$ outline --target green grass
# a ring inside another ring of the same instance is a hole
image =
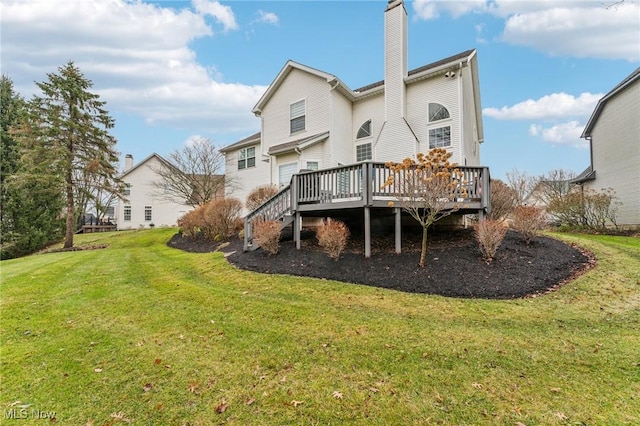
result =
[[[1,424],[11,409],[29,418],[15,424],[43,424],[32,410],[55,411],[58,424],[206,425],[211,424],[254,425],[407,425],[444,424],[607,425],[640,424],[640,240],[624,237],[557,235],[597,254],[597,267],[556,292],[535,298],[510,301],[465,300],[403,293],[324,280],[256,274],[235,269],[219,254],[188,254],[165,246],[174,229],[155,230],[80,236],[81,244],[109,243],[108,249],[37,255],[1,263]],[[224,403],[225,412],[215,412]]]

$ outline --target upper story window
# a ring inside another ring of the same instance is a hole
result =
[[[373,159],[372,158],[372,147],[371,143],[367,143],[365,144],[357,145],[356,148],[356,161],[359,162],[369,160]]]
[[[437,122],[438,127],[430,126],[429,131],[429,149],[451,147],[451,126],[447,125],[442,125],[441,121],[450,119],[450,113],[444,106],[438,103],[429,103],[429,123]]]
[[[131,189],[132,185],[129,183],[125,183],[124,186],[123,195],[126,196],[130,196],[131,194]]]
[[[254,167],[256,163],[255,162],[255,153],[256,149],[254,145],[254,147],[250,147],[241,149],[238,154],[238,170]]]
[[[290,133],[292,134],[297,132],[304,131],[306,127],[306,102],[304,99],[290,104]]]
[[[438,103],[429,103],[429,123],[450,118],[449,111],[442,105]]]
[[[356,136],[357,139],[365,138],[371,136],[371,120],[368,120],[362,124],[359,129]]]

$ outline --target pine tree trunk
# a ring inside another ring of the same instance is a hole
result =
[[[70,170],[67,174],[65,181],[66,181],[66,207],[67,211],[66,222],[66,233],[65,237],[64,248],[68,248],[73,247],[73,241],[75,229],[75,216],[74,199],[72,177]]]
[[[426,255],[427,249],[427,232],[428,228],[427,227],[423,227],[423,232],[422,243],[420,260],[419,264],[420,268],[424,268],[425,266]]]

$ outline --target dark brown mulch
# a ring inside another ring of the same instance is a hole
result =
[[[420,235],[403,236],[403,254],[395,255],[392,236],[373,238],[371,259],[364,259],[361,236],[352,236],[349,245],[338,261],[329,258],[318,246],[311,232],[303,232],[302,249],[297,251],[293,242],[288,238],[283,239],[278,255],[270,256],[262,250],[243,253],[240,239],[232,239],[219,250],[226,253],[228,261],[239,268],[258,272],[284,274],[322,278],[392,289],[407,292],[433,294],[454,297],[498,299],[512,299],[545,293],[554,289],[588,269],[594,262],[590,255],[555,239],[543,236],[534,238],[528,246],[520,235],[512,231],[508,232],[494,260],[489,265],[481,256],[471,230],[431,232],[426,266],[423,270],[418,267],[420,252]],[[200,238],[195,240],[177,235],[168,243],[173,247],[192,252],[213,252],[220,246]]]

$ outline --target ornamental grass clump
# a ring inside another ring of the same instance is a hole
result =
[[[474,229],[474,236],[479,245],[479,249],[485,260],[488,262],[492,261],[506,234],[507,228],[502,221],[486,219],[475,224]]]
[[[274,255],[278,253],[281,234],[281,227],[279,221],[269,220],[258,220],[253,223],[254,235],[254,242],[270,255]]]
[[[322,222],[316,232],[318,243],[331,258],[338,260],[341,254],[344,250],[350,234],[348,227],[344,222],[332,219],[329,219]]]

